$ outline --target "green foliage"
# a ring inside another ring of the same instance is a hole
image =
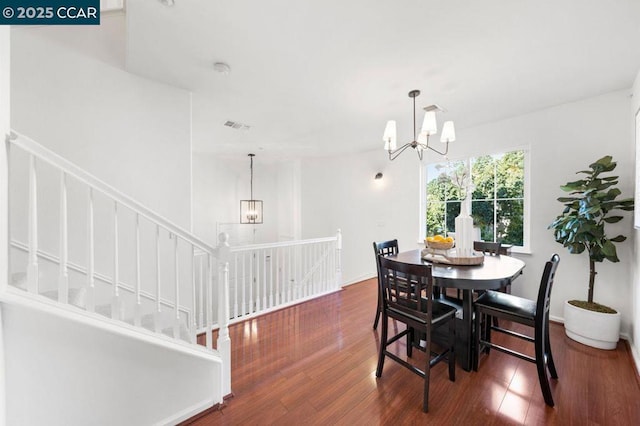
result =
[[[619,213],[623,211],[631,211],[635,208],[633,198],[617,199],[621,194],[621,190],[613,187],[618,184],[618,176],[603,176],[603,174],[613,171],[618,163],[612,161],[612,156],[605,156],[589,166],[591,170],[583,170],[576,173],[587,175],[582,179],[573,181],[561,186],[562,190],[570,194],[566,197],[557,198],[564,206],[563,211],[553,222],[549,227],[554,233],[555,240],[567,248],[569,252],[573,254],[588,253],[590,262],[590,274],[588,302],[593,302],[593,291],[596,272],[595,263],[604,261],[619,262],[615,244],[627,239],[622,234],[609,239],[605,231],[606,223],[617,223],[624,218]]]
[[[583,170],[576,173],[587,175],[584,179],[570,182],[560,187],[563,191],[571,193],[569,197],[559,197],[558,201],[564,203],[564,210],[549,227],[554,231],[555,240],[568,249],[570,253],[578,254],[587,251],[591,260],[595,262],[601,262],[606,259],[612,262],[619,262],[616,249],[614,244],[625,240],[626,236],[620,235],[613,238],[608,238],[605,232],[605,223],[616,223],[624,218],[614,211],[633,211],[635,202],[630,198],[620,200],[616,198],[621,195],[621,191],[613,186],[618,184],[618,176],[600,176],[614,170],[617,164],[613,161],[611,156],[605,156],[589,166],[591,170]]]
[[[471,176],[474,187],[472,195],[472,215],[475,226],[480,227],[482,240],[497,241],[518,246],[524,245],[524,151],[514,151],[499,155],[487,155],[472,159]],[[431,235],[448,231],[454,231],[454,220],[460,210],[460,201],[464,195],[457,184],[467,165],[462,160],[444,165],[436,166],[429,169],[430,176],[437,172],[436,178],[430,177],[427,187],[427,209],[426,213],[427,233]]]

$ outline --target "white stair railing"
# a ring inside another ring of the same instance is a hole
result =
[[[340,229],[334,237],[243,246],[230,248],[229,267],[229,310],[232,323],[333,292],[341,289],[341,256],[342,242]]]
[[[174,342],[215,350],[222,358],[223,378],[223,396],[230,393],[230,352],[228,300],[228,242],[223,238],[218,248],[214,248],[56,154],[23,135],[13,132],[7,138],[10,228],[9,236],[10,278],[6,293],[36,302],[54,303],[67,310],[78,310],[97,319]],[[210,330],[218,328],[218,338],[214,345],[212,332],[197,337],[198,330]],[[52,224],[53,211],[48,208],[52,203],[58,206],[58,225]],[[58,174],[57,186],[45,173]],[[50,241],[57,238],[57,254]],[[216,318],[213,314],[213,300],[217,301]],[[84,237],[85,244],[75,244]]]

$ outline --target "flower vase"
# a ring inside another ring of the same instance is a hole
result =
[[[473,252],[474,230],[473,219],[470,215],[469,208],[468,197],[462,202],[460,215],[455,218],[456,251],[458,257],[471,257]]]

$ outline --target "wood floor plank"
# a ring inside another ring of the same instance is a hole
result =
[[[422,413],[422,380],[390,359],[386,359],[382,378],[375,377],[380,331],[372,331],[377,295],[376,280],[367,280],[325,297],[233,325],[230,329],[232,345],[232,388],[235,395],[223,410],[208,414],[190,423],[196,425],[277,424],[325,424],[354,425],[401,424],[504,425],[523,424],[530,425],[601,424],[640,425],[640,386],[627,344],[621,341],[615,351],[603,351],[587,347],[567,338],[561,324],[551,324],[551,344],[560,380],[550,382],[556,406],[552,409],[544,404],[534,365],[494,350],[482,359],[478,372],[468,372],[456,367],[456,382],[449,382],[445,364],[435,366],[431,374],[430,413]],[[533,350],[526,342],[506,340],[509,336],[495,335],[495,341],[532,354]],[[405,357],[405,344],[402,340],[391,349],[401,357]],[[411,361],[423,366],[424,354],[415,350]],[[403,327],[390,322],[390,330]]]

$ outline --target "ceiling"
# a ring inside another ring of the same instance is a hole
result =
[[[416,102],[419,107],[437,103],[448,110],[438,120],[455,119],[457,130],[632,86],[640,65],[640,2],[633,0],[545,0],[531,1],[335,0],[176,0],[171,8],[159,1],[127,0],[127,69],[133,73],[193,91],[193,139],[195,151],[231,155],[256,151],[279,158],[324,155],[382,149],[382,135],[386,120],[397,119],[399,143],[412,140],[412,104],[406,93],[415,88],[423,92]],[[235,130],[222,126],[228,119],[252,126],[250,130]],[[227,62],[232,69],[229,75],[214,72],[214,62]]]

